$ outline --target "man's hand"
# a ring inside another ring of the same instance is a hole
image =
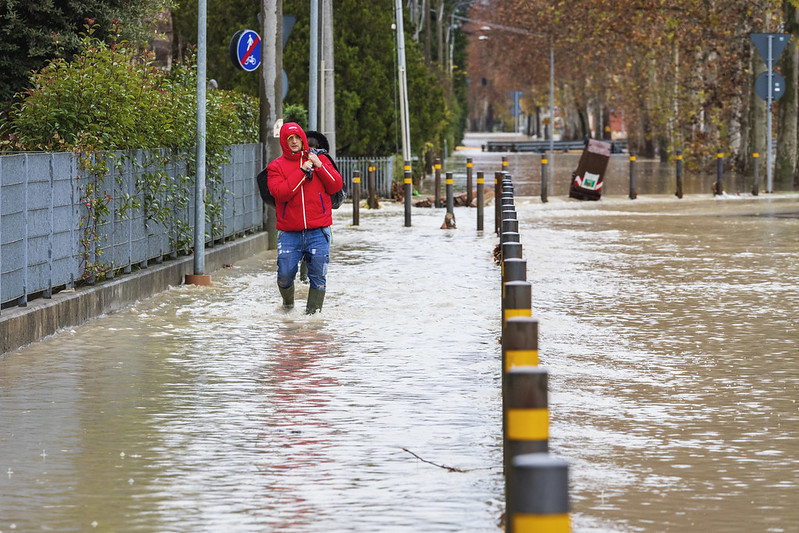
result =
[[[315,154],[311,152],[308,157],[313,166],[317,168],[322,168],[323,164],[319,157]]]

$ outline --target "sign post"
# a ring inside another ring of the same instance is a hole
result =
[[[765,34],[761,33],[753,33],[749,36],[766,64],[768,70],[761,74],[756,81],[755,86],[756,94],[766,102],[767,128],[766,150],[767,156],[767,193],[773,192],[773,183],[772,162],[773,158],[772,143],[772,104],[784,94],[785,88],[785,80],[780,74],[773,71],[774,65],[790,40],[791,35],[786,33]]]

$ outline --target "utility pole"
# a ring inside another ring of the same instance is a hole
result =
[[[308,130],[317,130],[318,108],[318,102],[319,98],[318,91],[319,63],[319,0],[310,0],[311,5],[310,14],[309,72],[309,95],[308,118]]]
[[[205,204],[206,186],[205,182],[206,172],[206,103],[207,29],[207,13],[206,0],[198,0],[198,42],[197,69],[196,148],[195,181],[194,257],[193,266],[193,275],[186,275],[186,284],[205,285],[210,285],[210,276],[205,274],[204,251],[205,247]]]
[[[395,0],[395,12],[397,24],[398,73],[399,79],[398,79],[400,103],[400,114],[402,141],[403,160],[409,162],[411,158],[408,107],[407,76],[405,54],[404,27],[403,19],[402,0]]]
[[[321,27],[322,37],[321,42],[322,44],[324,91],[322,96],[324,100],[324,127],[322,132],[328,139],[330,146],[330,154],[335,160],[336,152],[336,131],[335,108],[334,56],[333,19],[333,0],[322,0],[322,22]]]
[[[260,113],[259,136],[263,149],[262,155],[264,166],[281,153],[278,134],[275,127],[282,116],[283,105],[282,96],[283,18],[282,0],[261,0],[261,28],[262,44],[261,48],[262,56],[260,75]],[[269,248],[274,250],[277,246],[276,215],[274,207],[265,204],[264,225],[269,237]]]

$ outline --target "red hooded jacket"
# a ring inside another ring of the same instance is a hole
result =
[[[289,231],[298,231],[330,226],[332,222],[332,209],[330,195],[342,189],[343,181],[341,176],[326,157],[319,157],[324,166],[314,169],[312,180],[308,180],[301,167],[304,162],[308,161],[308,144],[306,134],[298,124],[291,122],[283,125],[280,131],[280,143],[283,154],[268,164],[267,171],[269,192],[274,196],[277,219],[276,224],[278,230]],[[303,147],[300,152],[293,153],[288,145],[288,137],[294,134],[298,135],[302,140]]]

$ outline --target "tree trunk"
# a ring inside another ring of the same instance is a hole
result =
[[[766,103],[754,93],[754,82],[760,74],[766,70],[765,64],[761,59],[753,44],[750,51],[750,73],[752,71],[750,96],[749,129],[750,135],[749,142],[750,152],[747,156],[747,160],[752,162],[752,165],[747,165],[747,174],[753,171],[753,164],[758,164],[759,190],[765,190],[766,184],[766,167],[767,155],[765,151],[766,141]],[[751,153],[759,153],[759,158],[755,159],[751,158]]]
[[[797,156],[797,72],[799,65],[799,56],[795,43],[796,39],[792,39],[780,59],[781,72],[786,82],[785,93],[778,102],[777,141],[777,154],[774,175],[774,190],[792,190],[796,173]],[[787,0],[784,3],[785,30],[795,36],[799,35],[799,19],[797,19],[797,9]]]

